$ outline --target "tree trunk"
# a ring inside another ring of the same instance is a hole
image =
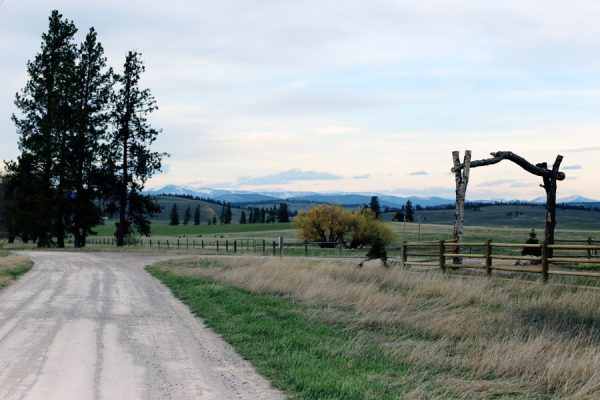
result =
[[[563,157],[558,155],[553,165],[552,169],[548,169],[547,163],[539,163],[534,165],[523,158],[509,151],[500,151],[491,154],[493,158],[473,161],[468,164],[465,157],[465,164],[457,164],[458,156],[458,152],[453,151],[454,163],[453,171],[458,178],[458,172],[471,168],[495,164],[503,160],[510,160],[532,174],[542,177],[544,184],[542,186],[546,192],[546,206],[547,210],[544,241],[550,245],[554,244],[554,236],[556,224],[556,201],[557,181],[566,179],[565,174],[559,170]],[[552,257],[552,250],[549,250],[548,256]],[[457,182],[457,197],[458,195],[458,180]],[[457,153],[455,158],[454,153]]]
[[[471,151],[468,149],[465,153],[463,167],[459,169],[460,163],[459,152],[455,150],[452,154],[454,166],[456,170],[454,171],[455,175],[456,188],[455,192],[456,196],[455,211],[454,215],[455,219],[454,223],[453,236],[454,241],[458,243],[462,243],[464,234],[464,211],[466,194],[469,178],[470,169]],[[453,257],[453,264],[462,264],[462,257]],[[453,252],[456,254],[462,254],[462,247],[458,246],[455,246]]]

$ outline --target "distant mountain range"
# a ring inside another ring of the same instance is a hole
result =
[[[195,188],[170,184],[160,188],[145,191],[146,194],[155,195],[163,194],[184,195],[196,196],[225,202],[236,203],[270,203],[284,200],[298,202],[329,203],[333,203],[343,205],[356,205],[369,204],[372,195],[378,196],[381,206],[400,207],[406,204],[407,200],[411,200],[414,205],[427,206],[434,206],[451,204],[455,201],[439,197],[419,197],[415,196],[403,197],[377,194],[351,193],[328,193],[306,192],[259,192],[235,190],[227,190],[203,188]]]
[[[146,194],[153,195],[165,194],[194,196],[232,203],[270,203],[284,200],[298,202],[333,203],[343,205],[354,205],[369,204],[372,195],[378,196],[381,206],[400,207],[410,200],[414,205],[427,206],[436,206],[453,204],[455,200],[439,197],[428,197],[410,196],[406,197],[386,195],[374,193],[347,193],[343,192],[335,193],[300,192],[267,192],[199,188],[195,188],[187,186],[169,184],[160,188],[145,191]],[[577,195],[559,199],[557,203],[577,204],[582,203],[596,203],[600,201]],[[545,196],[523,202],[537,203],[545,203]],[[490,203],[501,201],[512,201],[510,200],[482,200],[481,202]]]

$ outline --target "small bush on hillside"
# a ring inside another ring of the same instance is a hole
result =
[[[537,257],[541,256],[541,248],[539,247],[529,248],[531,247],[524,247],[520,253],[524,256],[533,256]],[[540,243],[538,239],[537,240],[537,235],[534,229],[533,228],[529,234],[529,237],[526,243],[529,244],[538,244]]]
[[[367,254],[367,258],[370,260],[375,259],[382,259],[383,265],[387,267],[387,258],[388,260],[387,253],[385,247],[385,243],[378,234],[373,241],[372,245]]]

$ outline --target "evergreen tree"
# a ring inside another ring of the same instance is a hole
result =
[[[198,204],[195,209],[194,216],[194,225],[200,225],[200,216],[201,218],[200,209],[200,204]]]
[[[183,219],[184,225],[188,225],[191,218],[191,209],[189,203],[184,213],[184,221]]]
[[[414,222],[414,211],[412,203],[410,200],[407,200],[405,208],[405,216],[406,222]]]
[[[231,205],[230,203],[226,203],[228,204],[224,205],[222,213],[223,213],[223,219],[221,223],[226,224],[231,224],[232,222],[232,214]]]
[[[116,233],[118,246],[124,246],[124,237],[132,232],[134,227],[141,234],[148,235],[150,231],[150,222],[148,218],[161,209],[149,196],[140,195],[146,180],[161,168],[161,159],[167,154],[150,151],[150,146],[156,139],[159,131],[151,127],[148,121],[148,115],[157,109],[156,102],[148,89],[141,89],[139,86],[141,75],[145,70],[139,53],[130,51],[126,57],[123,73],[115,79],[120,88],[114,95],[112,101],[114,106],[112,119],[115,129],[110,136],[110,164],[115,165],[115,172],[113,178],[115,191],[110,208],[118,215],[117,229]]]
[[[221,208],[220,212],[219,219],[220,224],[225,224],[225,219],[226,207],[224,204]]]
[[[381,214],[381,209],[379,201],[377,196],[372,196],[370,202],[370,209],[374,212],[375,216],[375,217],[379,219]]]
[[[14,220],[13,230],[32,233],[40,247],[51,245],[53,236],[57,236],[58,247],[64,247],[64,238],[69,220],[67,205],[70,196],[68,190],[69,185],[67,176],[68,136],[72,128],[70,96],[78,51],[73,41],[77,30],[73,22],[64,19],[58,11],[53,11],[49,19],[49,30],[42,35],[42,44],[40,52],[26,65],[29,79],[23,90],[16,95],[15,103],[21,114],[11,116],[19,134],[19,148],[21,154],[17,161],[6,165],[8,180],[12,180],[12,185],[17,185],[27,179],[34,181],[27,188],[36,192],[23,193],[23,186],[20,194],[13,196],[12,213],[20,216]],[[33,202],[25,203],[21,201],[21,196],[28,196]],[[35,226],[18,226],[22,223]]]
[[[212,219],[212,224],[215,225],[216,225],[217,221],[216,215],[214,213]]]
[[[265,223],[266,221],[266,213],[264,208],[260,208],[259,215],[259,223]]]
[[[269,221],[267,222],[271,223],[274,223],[276,219],[276,214],[277,214],[275,205],[274,207],[268,210],[268,215]]]
[[[541,255],[541,247],[535,247],[531,248],[527,247],[524,247],[520,253],[524,256],[529,256],[540,257]],[[537,239],[537,235],[534,229],[532,229],[529,234],[529,237],[526,243],[529,244],[539,244],[539,240]]]
[[[74,90],[74,95],[72,99],[74,124],[69,146],[69,169],[72,173],[73,197],[71,204],[73,215],[73,224],[70,230],[74,237],[74,247],[83,247],[89,234],[93,233],[92,228],[102,222],[102,211],[97,202],[108,189],[105,169],[107,165],[104,159],[106,153],[104,143],[108,129],[110,96],[112,92],[113,76],[112,70],[106,67],[106,59],[102,45],[98,42],[96,31],[92,27],[78,50],[78,63],[75,69]]]
[[[385,243],[383,239],[377,234],[367,254],[367,259],[381,259],[385,267],[387,267],[387,252],[385,248]]]
[[[239,224],[246,224],[247,222],[246,215],[245,211],[242,210],[239,222]]]
[[[398,211],[394,214],[393,221],[403,222],[405,217],[405,215],[403,211]]]
[[[178,225],[180,224],[179,217],[178,208],[176,203],[174,203],[171,209],[170,216],[170,221],[169,225]]]
[[[278,221],[282,223],[290,222],[289,217],[289,211],[287,203],[281,203],[279,208],[278,211]]]
[[[250,223],[254,223],[254,211],[252,207],[249,208],[248,222]]]

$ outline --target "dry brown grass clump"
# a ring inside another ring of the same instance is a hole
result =
[[[9,254],[2,254],[0,257],[0,288],[1,288],[11,283],[15,278],[11,275],[3,272],[7,272],[8,270],[13,269],[18,267],[29,266],[31,265],[31,261],[26,257],[21,255]]]
[[[9,254],[4,256],[0,256],[0,271],[15,268],[17,267],[30,265],[31,262],[27,256],[13,254]]]
[[[418,272],[399,269],[368,268],[358,269],[343,261],[265,258],[215,258],[213,264],[207,266],[207,258],[165,263],[166,267],[180,274],[209,277],[254,291],[289,296],[303,301],[348,306],[354,310],[356,323],[378,332],[374,334],[392,357],[404,362],[414,363],[445,374],[440,383],[476,397],[484,397],[491,393],[530,390],[572,398],[600,398],[600,292],[584,289],[474,277],[446,276],[437,272]],[[447,371],[452,372],[456,378],[447,379]]]

